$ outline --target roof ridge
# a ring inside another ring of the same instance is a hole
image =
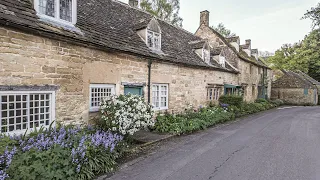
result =
[[[184,29],[181,27],[175,26],[172,24],[148,12],[139,8],[133,7],[126,3],[122,2],[118,0],[112,0],[112,1],[120,4],[129,8],[131,8],[139,11],[150,15],[157,19],[158,20],[163,22],[173,27],[181,30],[189,34],[195,36],[193,37],[201,38],[195,35],[195,34],[190,32],[185,29]]]

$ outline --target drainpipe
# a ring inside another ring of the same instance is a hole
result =
[[[152,60],[149,59],[148,62],[148,102],[150,105],[151,99],[150,101],[151,97],[151,70]]]

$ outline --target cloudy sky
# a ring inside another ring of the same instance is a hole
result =
[[[180,0],[181,5],[180,16],[184,19],[183,28],[193,33],[195,32],[199,25],[199,17],[200,11],[206,10],[210,10],[210,25],[216,25],[220,22],[224,23],[228,29],[240,36],[241,43],[244,43],[245,39],[252,39],[252,47],[261,50],[275,51],[277,49],[284,43],[293,43],[303,39],[306,34],[311,31],[311,22],[308,20],[301,20],[301,18],[306,11],[317,4],[319,0],[241,0],[243,1],[235,0]],[[129,0],[120,0],[127,3]]]

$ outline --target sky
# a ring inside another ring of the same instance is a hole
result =
[[[286,43],[293,43],[303,39],[305,35],[311,31],[311,20],[301,20],[301,18],[308,9],[317,5],[318,0],[240,0],[196,0],[180,0],[180,16],[184,19],[183,24],[183,28],[190,32],[194,33],[199,26],[200,12],[204,10],[210,11],[210,26],[216,26],[221,22],[230,30],[240,36],[241,44],[244,44],[246,39],[252,39],[252,48],[257,48],[261,51],[268,51],[273,52]],[[119,0],[127,3],[129,0]]]

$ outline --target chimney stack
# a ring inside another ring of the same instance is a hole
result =
[[[249,40],[245,40],[246,45],[250,47],[251,47],[251,39],[247,39]]]
[[[134,7],[139,8],[140,6],[140,0],[129,0],[129,3],[128,4],[132,7]]]
[[[203,23],[205,26],[209,26],[209,16],[210,12],[206,10],[201,12],[200,13],[200,27]]]

